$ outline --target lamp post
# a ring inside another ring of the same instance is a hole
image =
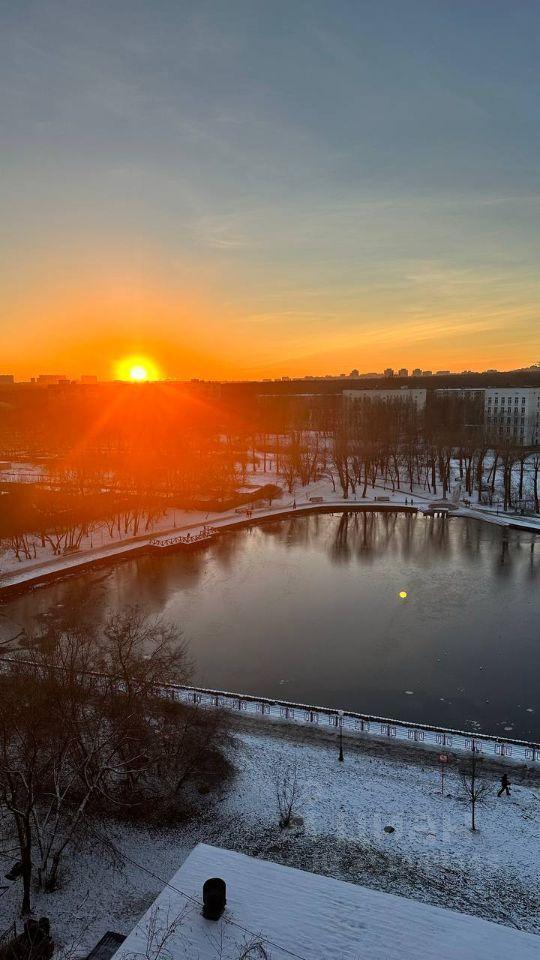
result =
[[[338,713],[339,739],[339,761],[342,762],[344,761],[343,748],[343,710],[339,710]]]

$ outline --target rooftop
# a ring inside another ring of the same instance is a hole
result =
[[[540,937],[470,916],[254,858],[199,843],[116,953],[115,960],[127,960],[137,955],[152,960],[165,955],[171,960],[237,960],[264,956],[258,946],[245,953],[248,944],[261,943],[271,960],[360,960],[469,960],[503,960],[512,955],[527,960],[540,957]],[[227,883],[227,905],[221,921],[204,920],[201,911],[203,881],[217,875]]]

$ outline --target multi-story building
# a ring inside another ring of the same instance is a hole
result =
[[[470,400],[484,400],[485,388],[455,387],[445,387],[441,388],[436,388],[434,392],[436,397],[455,397],[459,399]]]
[[[418,410],[424,410],[426,403],[426,389],[413,389],[406,387],[393,389],[344,390],[343,395],[346,403],[352,403],[366,406],[373,403],[379,402],[383,403],[396,402],[401,402],[414,404]]]
[[[0,374],[0,384],[14,384],[14,375],[10,374]]]
[[[407,368],[400,368],[398,372],[398,376],[404,378],[408,377],[409,373]]]
[[[485,390],[484,409],[486,429],[491,436],[505,442],[529,446],[539,445],[540,439],[540,388],[489,388]]]
[[[63,374],[39,374],[36,381],[38,385],[43,386],[58,385],[56,384],[67,382],[67,377]]]

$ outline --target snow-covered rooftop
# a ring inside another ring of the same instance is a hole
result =
[[[264,956],[257,946],[245,953],[247,944],[261,942],[271,960],[293,957],[299,960],[452,960],[502,960],[510,955],[525,960],[540,958],[540,937],[480,919],[255,858],[199,843],[116,953],[115,960],[132,960],[135,955],[151,960],[165,957],[176,960],[237,960]],[[205,920],[201,913],[203,881],[219,875],[227,883],[227,906],[221,921]]]

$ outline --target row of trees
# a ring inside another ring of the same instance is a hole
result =
[[[442,398],[432,401],[427,410],[418,410],[411,402],[403,401],[352,403],[336,416],[331,427],[325,432],[299,428],[293,423],[274,446],[277,469],[292,494],[298,484],[304,486],[313,480],[327,477],[345,498],[356,495],[365,496],[369,487],[381,482],[393,490],[413,492],[420,488],[431,496],[446,498],[455,482],[459,482],[463,493],[482,502],[491,504],[500,499],[505,510],[528,498],[535,512],[540,512],[540,450],[526,447],[504,438],[486,436],[483,426],[467,424],[467,403],[459,400]]]
[[[313,416],[305,404],[256,407],[233,415],[216,406],[190,417],[187,401],[174,400],[146,409],[136,391],[134,397],[128,396],[110,418],[102,415],[69,450],[65,442],[75,428],[72,416],[65,439],[56,425],[49,438],[50,456],[37,483],[6,483],[0,505],[0,543],[19,560],[33,559],[39,546],[57,555],[80,549],[82,542],[94,533],[103,541],[134,536],[150,531],[156,520],[172,507],[216,510],[238,504],[238,489],[256,476],[273,470],[289,493],[325,478],[345,497],[363,496],[377,484],[411,493],[420,490],[435,498],[446,498],[457,481],[467,497],[489,504],[500,502],[504,510],[524,504],[540,513],[540,450],[518,445],[504,437],[486,435],[475,407],[463,400],[445,397],[432,399],[423,411],[407,400],[347,402]]]

